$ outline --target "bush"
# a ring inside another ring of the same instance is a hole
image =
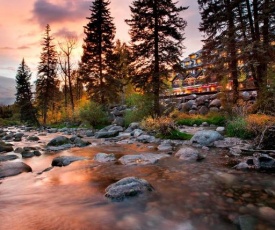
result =
[[[176,127],[174,122],[172,118],[163,116],[163,117],[154,118],[150,117],[148,117],[142,121],[140,127],[147,131],[155,133],[157,137],[161,138],[174,139],[188,140],[191,139],[192,135],[180,132]]]
[[[125,124],[127,127],[130,123],[134,122],[138,122],[142,120],[144,118],[150,116],[153,110],[153,101],[151,97],[147,95],[145,95],[134,93],[136,94],[131,94],[130,96],[126,98],[126,103],[128,107],[132,107],[132,110],[130,110],[126,111],[125,116]]]
[[[267,127],[272,126],[275,124],[275,117],[263,114],[251,114],[246,117],[247,127],[247,129],[256,136],[259,135],[264,132],[264,131]]]
[[[244,139],[249,139],[253,137],[254,136],[252,132],[248,129],[248,124],[245,118],[243,117],[238,117],[228,122],[226,129],[226,132],[227,136],[232,137],[238,137]]]
[[[96,128],[96,127],[108,124],[108,115],[106,111],[104,111],[103,107],[99,104],[95,102],[91,101],[83,105],[79,110],[79,118],[83,121],[87,123],[93,127]]]

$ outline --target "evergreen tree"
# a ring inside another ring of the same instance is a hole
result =
[[[58,92],[59,81],[57,78],[57,63],[58,65],[57,53],[55,49],[55,45],[53,43],[53,39],[50,35],[50,27],[48,24],[46,27],[45,34],[43,38],[42,46],[43,46],[40,58],[40,62],[38,68],[38,73],[36,83],[36,99],[37,105],[41,113],[44,126],[47,122],[48,109],[56,109],[55,102],[56,98],[55,97],[57,90]]]
[[[117,85],[118,82],[110,75],[110,70],[113,65],[113,58],[112,54],[114,45],[113,42],[115,34],[115,27],[113,23],[113,19],[110,14],[110,10],[108,7],[111,1],[107,0],[94,0],[92,6],[90,7],[91,15],[86,19],[89,19],[88,25],[84,26],[84,31],[85,35],[83,47],[83,54],[81,59],[80,68],[80,72],[84,81],[87,83],[87,90],[90,96],[93,100],[102,104],[105,104],[115,98],[118,90]]]
[[[225,75],[229,75],[233,81],[234,101],[236,101],[238,96],[238,77],[244,70],[248,76],[249,71],[253,76],[255,85],[258,90],[259,99],[261,96],[262,92],[266,91],[267,83],[267,71],[268,67],[272,61],[272,54],[274,57],[274,45],[271,44],[274,42],[274,30],[275,2],[272,0],[228,0],[222,1],[198,0],[202,21],[200,25],[200,30],[204,33],[205,37],[203,51],[207,62],[218,68],[213,68],[212,72],[219,72]],[[237,63],[243,63],[242,66]]]
[[[22,122],[26,122],[30,124],[34,124],[37,125],[38,123],[35,110],[32,104],[32,100],[33,96],[31,90],[31,86],[30,82],[31,76],[31,72],[29,68],[26,64],[24,59],[23,59],[17,71],[16,80],[16,90],[17,88],[16,97],[16,103],[20,110],[20,119]]]
[[[176,7],[177,3],[170,0],[134,0],[130,7],[132,19],[126,20],[126,22],[130,27],[131,44],[133,59],[132,66],[134,70],[132,81],[136,87],[144,90],[149,93],[152,93],[154,98],[154,114],[158,115],[160,114],[159,99],[160,90],[164,83],[165,79],[174,66],[179,65],[181,53],[184,47],[182,42],[184,41],[183,33],[187,23],[179,15],[179,13],[187,9],[187,7]]]

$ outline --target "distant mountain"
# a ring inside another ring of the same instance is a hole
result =
[[[14,103],[15,102],[16,84],[15,79],[4,77],[0,76],[0,105],[10,105]]]

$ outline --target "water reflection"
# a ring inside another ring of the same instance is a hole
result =
[[[118,157],[125,154],[135,154],[139,152],[148,152],[148,147],[135,144],[125,145],[119,145],[111,143],[84,148],[78,148],[64,151],[57,154],[46,154],[42,156],[23,160],[32,167],[34,172],[4,179],[0,185],[0,230],[13,229],[27,230],[58,229],[62,230],[73,229],[96,229],[145,230],[149,229],[164,230],[197,229],[201,230],[218,229],[239,229],[235,223],[240,216],[249,215],[256,220],[254,229],[275,229],[275,224],[262,218],[259,214],[258,208],[264,206],[275,208],[275,200],[272,192],[268,193],[266,191],[274,191],[274,174],[264,174],[249,172],[238,172],[222,165],[225,159],[222,151],[215,150],[210,152],[205,161],[193,163],[185,163],[173,157],[163,159],[155,165],[139,166],[128,166],[111,163],[101,164],[95,162],[91,159],[98,152],[114,153]],[[107,186],[116,181],[127,176],[134,176],[143,178],[150,182],[156,190],[148,196],[141,196],[136,199],[130,199],[123,202],[112,202],[104,197],[104,191]],[[66,167],[56,168],[37,176],[37,173],[50,166],[52,159],[59,155],[74,155],[87,157],[87,160],[75,162]],[[150,152],[154,149],[150,146]]]

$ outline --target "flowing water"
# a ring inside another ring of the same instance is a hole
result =
[[[255,229],[275,229],[275,218],[264,215],[261,211],[265,207],[275,208],[275,185],[274,174],[235,171],[228,163],[230,159],[226,157],[226,152],[216,149],[211,149],[203,162],[188,163],[181,161],[172,156],[161,160],[156,165],[136,166],[127,166],[114,163],[98,163],[92,160],[93,156],[98,152],[113,153],[118,157],[127,154],[133,154],[141,152],[153,152],[152,145],[130,144],[121,144],[97,141],[97,143],[85,148],[75,148],[57,153],[45,153],[41,156],[22,160],[33,168],[33,173],[25,173],[0,180],[0,230],[87,230],[110,230],[152,230],[214,230],[239,229],[237,224],[241,221],[253,225]],[[123,202],[112,202],[104,196],[106,186],[128,176],[134,176],[145,179],[156,189],[148,195],[124,200]],[[86,156],[87,160],[75,162],[65,167],[56,167],[49,171],[37,174],[50,166],[53,158],[61,155]],[[29,146],[38,144],[25,142],[13,143],[17,146]],[[49,135],[42,138],[41,146],[53,136]]]

